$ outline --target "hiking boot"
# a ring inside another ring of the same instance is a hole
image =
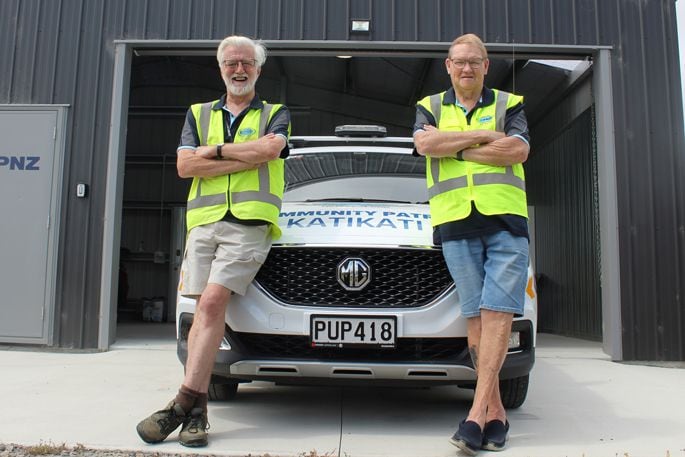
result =
[[[483,443],[483,434],[481,428],[476,422],[463,420],[459,425],[458,429],[450,439],[450,443],[454,445],[469,455],[476,455],[479,449],[480,450]]]
[[[143,441],[150,443],[158,443],[163,441],[171,433],[179,427],[183,423],[186,418],[186,413],[181,407],[172,400],[165,408],[154,413],[139,423],[136,428],[137,432]]]
[[[203,447],[208,445],[208,433],[209,425],[206,412],[201,408],[193,408],[184,423],[179,436],[179,443],[187,447]]]

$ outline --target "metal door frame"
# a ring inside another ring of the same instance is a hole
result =
[[[602,307],[604,351],[614,360],[622,360],[621,304],[620,287],[620,258],[618,248],[618,219],[615,156],[614,125],[610,46],[539,45],[516,43],[485,43],[490,55],[503,57],[515,55],[519,58],[553,59],[562,56],[592,57],[595,63],[593,70],[594,101],[597,112],[597,135],[599,186]],[[125,133],[127,122],[131,61],[134,52],[138,55],[213,55],[220,40],[116,40],[115,46],[114,79],[112,97],[111,126],[108,153],[108,164],[102,262],[98,349],[106,350],[114,339],[116,328],[116,291],[119,252],[123,182],[123,171],[125,160]],[[449,42],[381,42],[300,40],[292,41],[265,41],[266,45],[270,55],[278,56],[311,55],[326,56],[337,55],[344,51],[345,55],[362,56],[413,56],[444,57]]]

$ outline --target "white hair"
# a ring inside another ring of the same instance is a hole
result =
[[[244,36],[236,36],[228,36],[222,40],[218,47],[217,54],[217,60],[220,66],[223,59],[223,52],[226,47],[251,47],[254,51],[257,67],[261,67],[266,61],[266,49],[264,45],[261,41],[256,41]]]

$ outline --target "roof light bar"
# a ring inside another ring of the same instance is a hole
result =
[[[371,125],[343,125],[335,127],[335,136],[342,137],[387,137],[387,130],[385,126]]]

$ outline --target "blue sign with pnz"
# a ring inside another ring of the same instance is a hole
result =
[[[38,163],[40,160],[40,156],[0,156],[0,167],[6,167],[11,170],[18,170],[35,171],[40,169]]]

